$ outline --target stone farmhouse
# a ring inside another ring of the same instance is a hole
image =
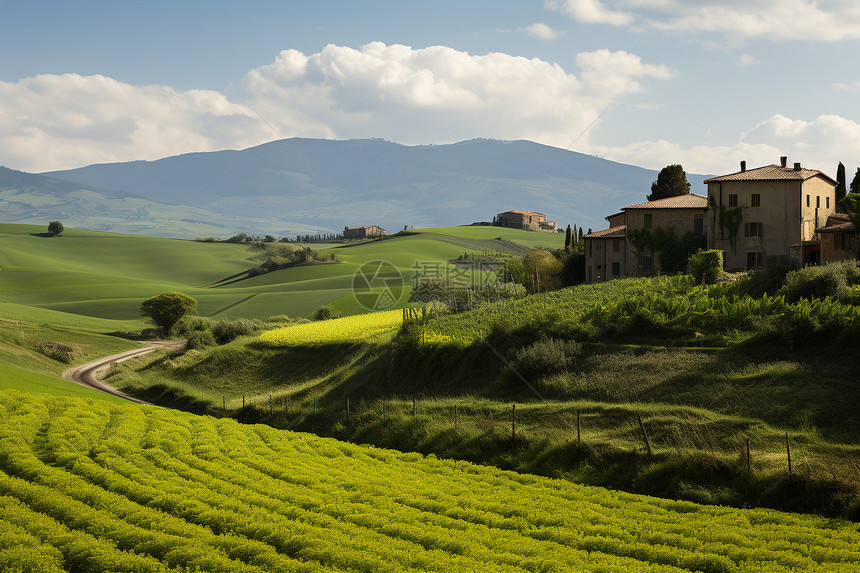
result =
[[[707,179],[707,196],[691,194],[657,200],[625,207],[618,213],[608,216],[609,228],[585,235],[586,281],[591,282],[625,276],[646,276],[659,272],[659,254],[636,244],[645,230],[673,228],[677,237],[687,233],[700,234],[708,248],[723,250],[725,268],[729,271],[762,267],[770,257],[789,257],[800,266],[847,258],[853,251],[856,232],[847,217],[836,213],[836,182],[820,171],[802,168],[800,162],[788,167],[786,157],[781,157],[780,165],[772,165],[746,170],[746,162],[741,162],[739,172]]]
[[[546,231],[555,232],[558,226],[557,221],[547,221],[545,214],[529,211],[513,210],[500,213],[494,218],[493,225],[503,227],[521,229],[535,231]]]
[[[780,165],[771,165],[749,170],[742,161],[740,172],[708,179],[709,210],[708,247],[723,250],[726,270],[763,267],[768,257],[789,257],[799,266],[821,263],[821,243],[817,230],[826,225],[828,218],[836,212],[836,181],[820,171],[802,168],[799,162],[788,168],[787,157],[782,156]]]
[[[378,226],[374,225],[367,225],[369,226],[345,227],[343,233],[343,239],[357,239],[374,237],[388,234],[385,230]]]

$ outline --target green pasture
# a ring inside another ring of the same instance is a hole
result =
[[[535,246],[562,247],[563,235],[484,227],[459,227],[420,230],[382,240],[320,246],[336,254],[340,262],[298,266],[248,278],[246,272],[259,263],[258,254],[246,245],[134,236],[67,229],[61,237],[46,237],[43,226],[0,224],[0,301],[86,317],[130,321],[137,320],[140,302],[163,291],[176,290],[197,298],[201,316],[262,318],[282,314],[304,317],[323,305],[332,303],[343,314],[357,313],[365,310],[351,297],[354,276],[363,265],[381,261],[394,266],[399,274],[391,284],[403,290],[399,305],[404,305],[416,274],[462,272],[447,263],[462,255],[482,252],[520,254]]]

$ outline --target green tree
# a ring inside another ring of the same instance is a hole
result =
[[[842,162],[839,162],[837,169],[837,173],[836,200],[837,205],[846,195],[847,190],[846,187],[846,175],[845,168]]]
[[[64,231],[64,225],[59,221],[51,221],[48,225],[48,231],[51,235],[56,236],[61,235]]]
[[[675,164],[663,168],[658,175],[658,179],[652,183],[651,190],[651,194],[646,197],[648,201],[689,194],[691,186],[686,177],[685,171],[681,165]]]
[[[168,291],[145,300],[140,307],[141,316],[146,317],[158,327],[164,336],[168,336],[178,321],[186,314],[195,314],[197,310],[197,301],[192,297],[176,291]]]
[[[565,240],[564,248],[568,250],[571,246],[572,238],[572,233],[571,226],[568,224],[566,229]]]
[[[849,192],[852,193],[860,193],[860,167],[858,167],[853,179],[850,185]]]

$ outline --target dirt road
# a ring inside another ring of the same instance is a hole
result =
[[[108,368],[114,363],[118,363],[156,350],[160,348],[178,348],[184,345],[186,341],[166,341],[164,342],[151,342],[149,346],[144,347],[109,356],[90,363],[65,370],[62,375],[63,379],[75,382],[136,403],[151,405],[151,403],[129,396],[104,383],[99,380],[99,374]]]

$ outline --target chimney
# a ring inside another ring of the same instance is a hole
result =
[[[787,156],[781,156],[780,159],[782,168],[786,168],[787,166]]]
[[[746,171],[746,161],[741,161],[740,164],[741,173]]]
[[[801,169],[801,163],[799,162],[795,162],[794,165],[794,171],[800,171]]]

